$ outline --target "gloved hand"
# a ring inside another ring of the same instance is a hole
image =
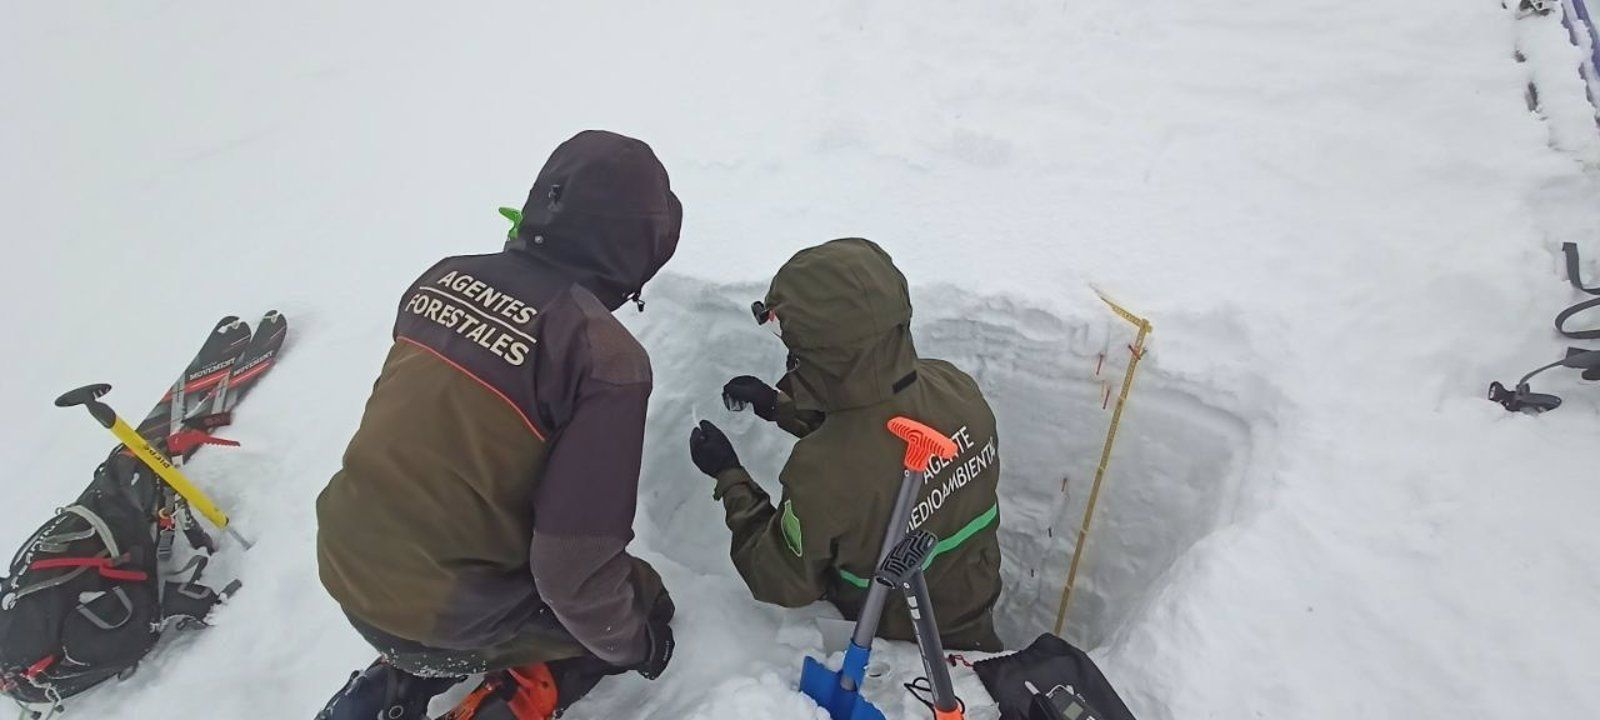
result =
[[[645,660],[632,669],[648,680],[655,680],[664,672],[672,657],[675,645],[671,628],[666,620],[653,618],[646,624],[646,640],[647,644]]]
[[[722,395],[725,406],[731,411],[737,412],[743,410],[746,405],[751,406],[756,415],[767,421],[772,421],[776,418],[778,392],[763,381],[753,376],[741,376],[731,379],[723,388]]]
[[[708,421],[703,420],[691,431],[690,444],[691,459],[702,472],[714,478],[725,470],[741,467],[737,454],[725,434],[716,426]]]

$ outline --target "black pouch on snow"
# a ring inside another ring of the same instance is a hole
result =
[[[222,596],[197,582],[206,558],[197,554],[188,566],[172,573],[164,559],[177,523],[161,520],[174,505],[172,493],[138,459],[116,451],[95,472],[94,479],[82,495],[39,528],[17,552],[0,587],[0,690],[21,702],[55,704],[110,678],[130,674],[173,620],[179,626],[201,623]],[[185,534],[194,542],[198,525]],[[175,580],[167,576],[185,574],[189,577]]]
[[[999,707],[1003,720],[1136,720],[1106,678],[1086,653],[1056,636],[1046,633],[1037,638],[1027,649],[1011,654],[974,663],[974,670]]]

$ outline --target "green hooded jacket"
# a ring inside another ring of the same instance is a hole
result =
[[[1001,590],[997,487],[1000,474],[995,418],[973,379],[946,361],[918,359],[910,331],[912,311],[906,280],[880,246],[863,239],[840,239],[799,252],[778,271],[765,298],[790,354],[791,372],[778,384],[783,393],[776,422],[800,438],[780,476],[783,492],[777,507],[742,467],[719,473],[716,495],[723,501],[732,538],[731,559],[758,600],[795,608],[826,598],[852,620],[859,614],[903,476],[904,444],[885,428],[891,418],[904,415],[951,435],[959,449],[955,461],[933,463],[913,511],[910,524],[941,539],[926,575],[944,643],[954,649],[1000,650],[991,612]],[[914,630],[903,598],[893,594],[878,633],[889,639],[914,640]]]

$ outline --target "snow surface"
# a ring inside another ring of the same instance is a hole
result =
[[[307,717],[371,654],[315,580],[313,498],[334,470],[380,364],[399,291],[440,255],[493,249],[506,230],[494,207],[519,204],[544,155],[578,128],[609,127],[652,142],[687,206],[683,242],[644,315],[622,314],[652,352],[657,372],[635,550],[660,566],[680,608],[678,656],[665,678],[608,681],[570,717],[812,718],[818,711],[791,689],[803,654],[820,650],[816,615],[754,605],[730,567],[720,513],[683,447],[692,420],[711,417],[729,429],[750,467],[770,479],[786,449],[777,434],[721,409],[715,390],[732,373],[779,371],[782,350],[743,310],[790,252],[833,237],[859,234],[884,243],[915,283],[919,347],[973,371],[999,411],[1004,452],[1005,638],[1018,645],[1049,626],[1109,414],[1100,408],[1105,379],[1119,377],[1129,333],[1087,290],[1100,287],[1156,323],[1102,503],[1069,636],[1092,648],[1140,718],[1600,717],[1600,536],[1595,533],[1600,395],[1567,372],[1539,378],[1568,405],[1540,418],[1508,414],[1480,398],[1490,379],[1510,380],[1562,352],[1548,320],[1576,298],[1561,279],[1560,242],[1579,242],[1600,274],[1600,137],[1559,22],[1521,20],[1492,1],[1230,0],[744,3],[332,3],[291,0],[259,6],[201,3],[0,3],[0,200],[7,260],[0,298],[11,338],[0,364],[7,484],[0,545],[13,545],[83,484],[109,443],[82,415],[49,408],[59,391],[94,380],[114,383],[113,405],[134,416],[159,394],[217,315],[282,308],[294,324],[286,354],[227,431],[245,447],[204,453],[190,469],[259,544],[218,564],[247,583],[207,632],[185,636],[151,657],[133,681],[96,690],[68,708],[77,718]],[[919,672],[910,646],[880,642],[871,694],[896,718],[922,717],[895,682]],[[995,717],[972,675],[957,680],[978,719]],[[1528,81],[1540,83],[1540,113],[1524,104]]]

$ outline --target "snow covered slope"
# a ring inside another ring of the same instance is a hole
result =
[[[750,467],[772,476],[786,447],[775,435],[721,409],[715,392],[730,374],[779,371],[782,350],[744,311],[790,252],[836,236],[863,235],[884,243],[915,283],[919,347],[972,370],[998,408],[1004,451],[1005,636],[1017,644],[1048,627],[1106,420],[1095,359],[1107,351],[1115,373],[1125,332],[1086,289],[1091,283],[1153,318],[1157,330],[1119,444],[1070,635],[1093,647],[1142,719],[1600,716],[1600,567],[1592,517],[1600,501],[1600,393],[1565,375],[1545,380],[1569,405],[1540,419],[1508,414],[1480,398],[1483,388],[1559,355],[1548,319],[1571,300],[1556,248],[1570,240],[1600,258],[1600,136],[1582,132],[1581,85],[1561,51],[1511,59],[1517,46],[1550,41],[1548,26],[1520,26],[1493,0],[1386,3],[1244,0],[743,3],[330,3],[293,0],[257,7],[178,1],[159,3],[3,3],[0,11],[0,213],[5,218],[7,351],[0,362],[6,482],[0,546],[13,544],[85,481],[108,442],[85,418],[48,407],[58,391],[94,380],[114,383],[113,405],[136,415],[161,392],[215,316],[282,308],[296,324],[282,363],[239,412],[240,451],[207,450],[191,467],[259,545],[224,562],[247,586],[210,629],[151,657],[135,681],[95,691],[70,709],[79,718],[308,717],[370,653],[322,592],[315,577],[313,499],[337,464],[384,351],[398,293],[440,254],[492,250],[506,230],[494,207],[519,203],[547,151],[579,128],[606,127],[648,139],[666,163],[687,211],[682,245],[642,316],[623,311],[653,354],[657,375],[636,550],[661,566],[681,609],[679,657],[661,682],[621,677],[575,709],[572,717],[808,718],[816,710],[790,690],[802,655],[821,646],[808,613],[753,606],[728,562],[719,512],[683,447],[692,420],[711,417],[729,429]],[[886,676],[868,690],[900,719],[921,716],[890,680],[916,671],[909,647],[884,647]],[[1530,74],[1545,78],[1546,120],[1528,112],[1522,96]],[[969,674],[957,690],[982,700]]]

